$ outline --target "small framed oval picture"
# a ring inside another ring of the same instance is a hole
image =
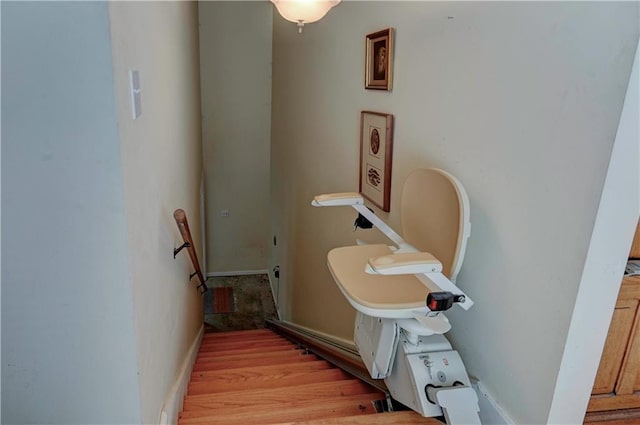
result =
[[[391,92],[392,86],[392,74],[393,44],[394,30],[392,27],[366,35],[366,42],[365,71],[365,89],[386,90]]]

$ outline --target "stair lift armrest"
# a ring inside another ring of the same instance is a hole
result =
[[[339,193],[323,194],[315,196],[312,202],[312,206],[320,207],[329,206],[343,206],[364,205],[364,200],[362,196],[358,193],[354,192],[341,192]]]
[[[428,288],[432,291],[446,291],[456,295],[463,295],[465,300],[455,303],[465,310],[469,310],[473,306],[474,302],[450,280],[442,273],[442,264],[431,254],[424,252],[415,252],[399,253],[397,252],[390,255],[370,258],[365,267],[365,272],[370,274],[391,275],[400,275],[413,274]]]
[[[416,251],[412,246],[406,243],[402,237],[364,205],[364,200],[361,194],[354,192],[341,192],[339,193],[324,194],[315,196],[310,205],[317,207],[332,206],[351,206],[357,211],[365,217],[401,250],[406,251]]]
[[[439,260],[429,253],[423,252],[407,252],[403,253],[397,253],[379,257],[369,258],[366,269],[367,273],[373,274],[390,275],[412,274],[433,273],[441,273],[443,268],[442,264]]]

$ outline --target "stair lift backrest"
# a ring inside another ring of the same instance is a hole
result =
[[[468,236],[470,232],[469,211],[469,203],[467,195],[462,185],[456,178],[442,170],[432,168],[413,171],[407,178],[404,185],[401,200],[401,213],[402,233],[403,239],[420,251],[428,252],[435,256],[443,264],[443,274],[454,282],[462,264]]]

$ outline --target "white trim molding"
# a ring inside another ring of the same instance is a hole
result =
[[[281,321],[288,326],[295,329],[329,341],[336,345],[340,346],[348,350],[355,351],[357,352],[357,349],[353,341],[338,337],[328,334],[285,320]]]
[[[233,271],[215,272],[211,272],[206,274],[207,277],[223,277],[234,276],[255,275],[268,274],[268,269],[261,269],[259,270],[245,270]]]
[[[196,360],[199,349],[204,333],[204,325],[202,325],[187,354],[183,362],[178,376],[171,388],[163,405],[160,417],[159,425],[169,425],[177,424],[178,419],[178,415],[182,408],[184,399],[190,379],[192,369]]]
[[[494,398],[486,389],[482,382],[472,379],[472,386],[476,392],[478,397],[478,403],[480,410],[479,414],[482,424],[501,425],[515,425],[515,423]]]
[[[583,423],[584,418],[614,309],[625,266],[640,212],[639,129],[638,125],[639,109],[639,50],[637,46],[635,58],[600,202],[572,317],[556,383],[547,424]]]

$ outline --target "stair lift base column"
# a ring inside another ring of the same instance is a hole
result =
[[[443,335],[435,335],[426,337],[422,336],[418,345],[410,344],[405,336],[401,334],[391,372],[385,382],[393,398],[411,408],[426,417],[431,417],[443,415],[450,418],[449,424],[479,424],[477,397],[471,385],[463,363],[458,353],[452,349]],[[442,406],[428,400],[426,390],[428,386],[441,387],[439,393],[443,401]],[[453,392],[454,388],[462,390],[467,388],[472,392],[465,391]],[[464,412],[469,412],[463,416],[461,422],[457,417]],[[451,392],[441,392],[446,388],[451,388]],[[475,415],[475,421],[466,419]],[[446,409],[444,413],[442,408]]]

